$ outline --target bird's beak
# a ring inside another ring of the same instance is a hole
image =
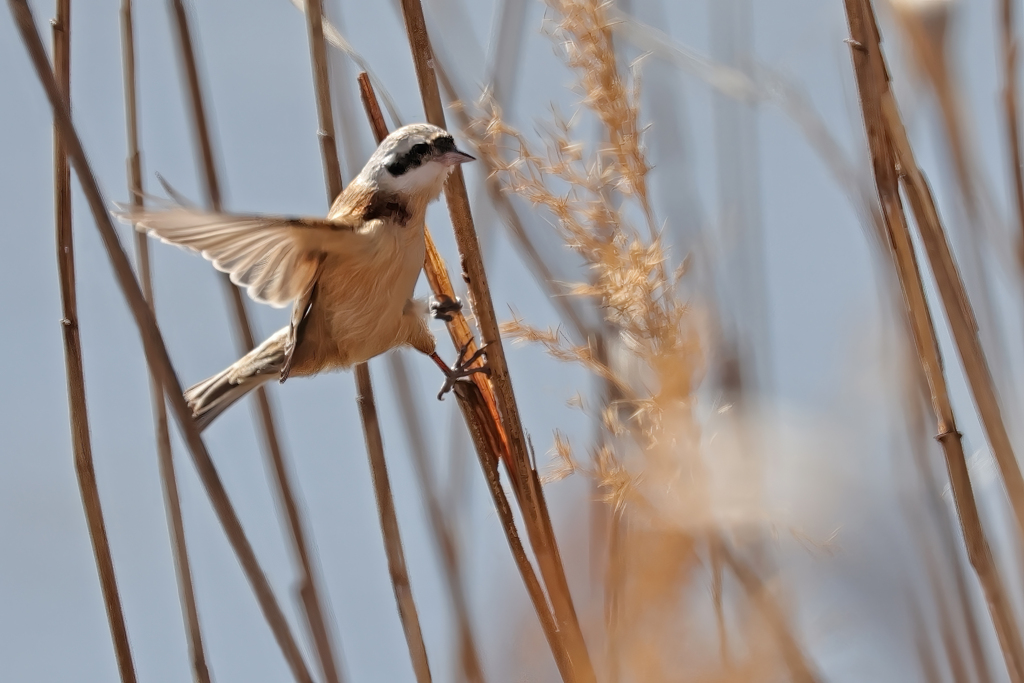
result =
[[[442,154],[437,160],[447,166],[453,166],[476,160],[475,157],[456,149]]]

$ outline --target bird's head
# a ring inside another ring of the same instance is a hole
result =
[[[385,138],[371,157],[363,171],[367,181],[383,191],[413,198],[425,198],[428,202],[437,198],[448,175],[456,165],[474,160],[472,156],[457,149],[453,138],[447,131],[429,124],[411,124],[398,129]]]

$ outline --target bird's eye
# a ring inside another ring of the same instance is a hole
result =
[[[437,152],[443,153],[455,150],[454,140],[449,136],[444,136],[437,138],[434,142],[434,147]]]
[[[425,156],[429,152],[430,146],[425,143],[417,143],[411,148],[410,153],[412,156],[419,157]]]

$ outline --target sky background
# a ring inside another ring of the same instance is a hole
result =
[[[891,605],[906,577],[885,558],[907,539],[885,522],[902,498],[885,426],[895,403],[889,376],[896,371],[871,248],[855,210],[795,126],[779,109],[765,103],[757,109],[756,175],[761,201],[769,358],[761,399],[779,468],[765,515],[822,540],[837,531],[838,558],[809,552],[796,562],[804,583],[798,620],[830,680],[909,680],[917,674],[901,611]],[[50,111],[6,7],[0,13],[0,298],[0,356],[6,357],[0,411],[0,670],[9,681],[111,681],[117,673],[70,453],[53,231]],[[146,370],[139,339],[76,183],[75,229],[81,331],[96,468],[139,681],[181,681],[190,678],[157,468]],[[239,211],[323,215],[326,209],[304,17],[286,0],[206,0],[191,7],[226,208]],[[413,680],[388,578],[350,372],[274,385],[269,392],[314,539],[343,667],[353,681]],[[479,472],[456,420],[453,400],[433,401],[442,378],[428,359],[403,350],[430,420],[429,445],[447,501],[458,509],[474,621],[491,678],[512,681],[513,664],[534,657],[545,672],[551,665]],[[181,445],[174,437],[183,508],[209,662],[216,680],[280,681],[290,676]],[[802,87],[851,160],[864,156],[841,3],[837,0],[752,0],[754,59]],[[75,122],[106,199],[127,201],[118,7],[113,0],[78,0],[72,7],[72,105]],[[668,97],[679,107],[679,121],[649,120],[652,136],[675,125],[685,137],[688,157],[650,155],[655,168],[681,168],[659,176],[654,195],[663,220],[682,231],[714,228],[716,184],[713,95],[705,84],[651,58],[641,68],[656,71],[643,97],[652,112]],[[201,198],[167,8],[153,1],[135,9],[144,183],[157,193],[156,171],[187,197]],[[180,378],[187,386],[219,370],[238,356],[216,271],[201,258],[161,244],[152,249],[158,320]],[[452,671],[450,610],[384,362],[371,362],[405,550],[436,680],[448,680]],[[299,634],[303,633],[291,597],[294,572],[248,405],[239,404],[203,434],[262,564]],[[1006,207],[992,1],[963,3],[952,34],[976,145],[1001,207]],[[506,347],[523,418],[543,461],[555,427],[585,443],[594,425],[564,402],[592,385],[584,372],[551,361],[535,348]],[[387,86],[406,123],[423,117],[398,3],[329,1],[330,15]],[[528,1],[521,68],[505,114],[528,133],[548,114],[550,101],[571,112],[578,97],[542,26],[544,6]],[[473,97],[485,79],[494,3],[465,0],[426,0],[435,41]],[[513,309],[538,326],[558,324],[557,314],[486,207],[475,206],[497,313],[507,319]],[[711,55],[709,0],[636,0],[622,7],[700,54]],[[944,160],[930,103],[902,65],[897,32],[883,24],[905,114],[926,171]],[[586,485],[574,478],[552,485],[548,492],[571,578],[586,577]],[[957,408],[990,516],[1002,515],[1002,498],[956,364],[950,359]],[[373,149],[371,133],[357,109],[342,156],[346,181]],[[442,202],[427,217],[449,265],[458,259]],[[258,339],[287,323],[287,312],[249,303]],[[52,3],[31,2],[39,28],[47,32]],[[354,68],[333,73],[354,98]],[[581,593],[580,610],[600,615],[600,601]],[[467,167],[471,197],[480,198],[478,171]],[[1020,341],[1018,320],[1006,317],[1007,339]],[[942,205],[948,177],[932,174]],[[442,356],[455,356],[438,322]],[[679,204],[685,189],[697,202]],[[130,231],[118,227],[127,249]]]

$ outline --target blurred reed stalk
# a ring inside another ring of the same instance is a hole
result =
[[[315,575],[298,495],[290,479],[289,469],[278,440],[273,411],[265,387],[255,389],[256,408],[264,452],[268,456],[277,494],[282,506],[292,548],[300,573],[298,594],[325,680],[329,683],[340,683],[340,676],[324,614],[323,602]],[[186,78],[195,141],[205,185],[207,202],[214,211],[221,211],[221,193],[193,41],[183,0],[169,0],[175,23],[179,52]],[[255,340],[240,289],[231,282],[226,273],[220,279],[230,300],[235,319],[235,330],[240,353],[246,353],[255,347]]]
[[[1010,148],[1011,174],[1020,242],[1019,249],[1020,262],[1024,265],[1024,168],[1022,159],[1019,114],[1018,80],[1019,70],[1019,44],[1015,30],[1014,0],[1000,0],[1000,47],[1004,73],[1003,102],[1007,140]]]
[[[899,192],[901,180],[912,205],[923,242],[931,258],[936,248],[934,242],[945,239],[922,175],[914,160],[891,91],[874,14],[869,0],[844,0],[851,34],[850,45],[876,184],[894,260],[919,355],[930,390],[938,425],[938,439],[943,447],[953,494],[969,556],[981,583],[1011,682],[1024,682],[1024,655],[1019,631],[1006,590],[999,576],[978,512],[970,481],[960,435],[957,430],[943,372],[941,355]],[[943,291],[947,314],[959,348],[961,340],[957,335],[957,315],[965,316],[966,297],[954,299],[951,306]],[[932,269],[941,291],[951,289],[952,263],[932,260]],[[969,376],[968,359],[962,357]]]
[[[150,387],[158,460],[170,533],[181,607],[185,624],[193,676],[195,683],[210,683],[210,677],[196,603],[191,566],[186,542],[163,390],[155,373],[150,370]],[[133,9],[133,0],[123,0],[121,9],[122,51],[128,155],[127,162],[128,186],[133,210],[143,207],[144,187],[142,178],[138,128]],[[148,236],[141,232],[135,231],[138,276],[144,296],[155,317]]]
[[[408,575],[386,463],[376,406],[368,364],[364,362],[356,365],[355,370],[358,402],[391,581],[412,664],[418,683],[428,683],[432,680],[427,653]],[[308,0],[306,12],[319,127],[319,136],[329,204],[333,204],[342,193],[343,187],[334,133],[334,123],[327,66],[327,54],[323,28],[323,13],[320,0]]]
[[[876,82],[873,87],[882,88],[878,92],[889,143],[900,167],[899,179],[910,202],[957,350],[963,363],[967,380],[1006,489],[1017,523],[1017,539],[1024,533],[1024,481],[1005,426],[990,370],[979,340],[977,320],[952,253],[926,181],[915,160],[893,96],[888,87],[888,72],[879,48],[878,64],[875,78],[884,78],[884,85]],[[877,31],[871,34],[878,41]]]
[[[560,673],[567,683],[576,680],[564,638],[556,625],[542,587],[519,538],[511,508],[500,482],[498,467],[499,458],[507,452],[500,423],[494,411],[493,401],[488,401],[480,388],[483,378],[479,373],[472,375],[472,382],[458,382],[454,390],[475,447],[498,514],[512,553],[536,612]],[[455,293],[448,275],[448,270],[433,241],[428,228],[424,226],[426,249],[424,272],[436,297],[454,297]],[[387,136],[388,132],[369,78],[364,75],[359,78],[362,100],[376,138],[380,141]],[[464,316],[460,311],[453,314],[448,329],[453,341],[457,346],[471,349],[474,341]]]
[[[113,223],[70,115],[69,109],[53,75],[27,0],[7,0],[37,76],[50,104],[62,143],[75,170],[115,275],[140,334],[148,364],[160,381],[214,510],[249,582],[265,617],[297,681],[301,683],[313,683],[288,624],[247,538],[196,426],[154,316],[135,278],[130,262],[119,241]]]
[[[62,311],[61,327],[64,350],[72,446],[76,474],[98,573],[119,672],[123,683],[135,683],[136,675],[97,484],[92,450],[84,383],[84,371],[78,317],[72,218],[71,192],[66,133],[54,114],[54,195],[57,259]],[[50,76],[61,107],[70,109],[70,0],[58,0],[55,18],[52,23],[53,51],[53,74],[49,74],[44,52],[41,65],[38,59],[35,67]],[[12,2],[11,7],[24,32],[26,20],[35,33],[27,6],[20,7]]]

